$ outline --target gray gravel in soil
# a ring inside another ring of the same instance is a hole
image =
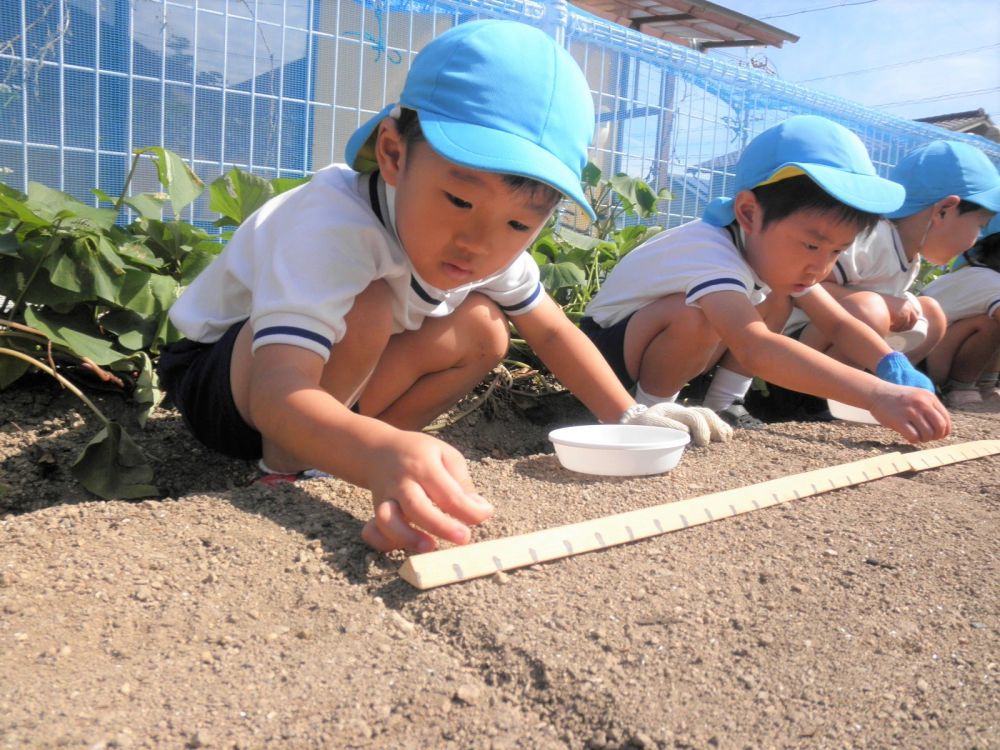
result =
[[[273,488],[250,486],[251,466],[212,455],[189,443],[175,412],[161,412],[135,438],[154,457],[165,499],[132,503],[89,500],[69,479],[68,466],[93,427],[71,399],[38,387],[4,392],[0,405],[0,583],[0,747],[719,748],[767,747],[1000,748],[1000,552],[1000,456],[889,478],[632,544],[463,584],[417,593],[394,573],[403,557],[372,554],[357,537],[370,508],[367,493],[332,478]],[[844,423],[780,423],[711,448],[687,450],[678,469],[659,477],[626,479],[580,476],[559,468],[544,437],[550,426],[587,419],[569,398],[557,397],[533,423],[503,410],[491,421],[477,414],[446,433],[470,458],[471,474],[499,511],[476,537],[495,538],[735,487],[895,450],[910,450],[885,429]],[[955,414],[953,442],[1000,437],[1000,405]]]

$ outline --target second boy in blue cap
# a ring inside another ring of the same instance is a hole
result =
[[[347,163],[323,168],[307,184],[274,198],[245,222],[216,260],[198,277],[172,308],[170,317],[187,338],[160,356],[161,381],[195,434],[204,444],[235,457],[262,460],[262,468],[290,474],[313,467],[372,490],[375,512],[362,534],[378,549],[432,550],[438,537],[460,544],[470,540],[469,526],[490,517],[493,508],[475,491],[460,453],[419,430],[469,392],[507,352],[510,320],[554,374],[603,421],[659,422],[662,409],[639,410],[594,347],[542,290],[538,267],[526,250],[564,194],[593,216],[579,184],[595,124],[591,92],[572,56],[541,31],[515,22],[483,21],[459,25],[430,42],[414,59],[398,104],[387,106],[353,135],[346,148]],[[727,425],[687,410],[680,416],[705,439],[726,437]]]
[[[946,265],[972,245],[980,231],[1000,208],[1000,173],[983,152],[969,144],[956,141],[935,140],[910,152],[895,167],[890,177],[907,191],[904,204],[891,212],[870,232],[860,236],[839,259],[823,285],[849,312],[872,327],[881,336],[891,341],[914,362],[921,362],[943,338],[947,322],[940,306],[931,297],[918,298],[909,293],[924,259],[935,265]],[[849,359],[798,310],[786,326],[786,331],[808,345],[842,359]]]
[[[746,392],[754,374],[784,387],[868,409],[883,423],[913,442],[934,440],[950,433],[950,419],[928,380],[869,328],[847,313],[819,283],[860,231],[876,224],[880,214],[898,209],[905,196],[899,184],[878,177],[861,140],[845,128],[819,116],[796,116],[761,133],[748,144],[736,167],[734,198],[716,199],[707,206],[703,219],[663,232],[621,259],[589,306],[582,325],[626,385],[636,384],[638,402],[673,399],[688,381],[711,368],[724,355],[706,404],[723,412]],[[794,302],[860,366],[876,373],[877,377],[839,362],[780,333]],[[748,415],[730,410],[727,415],[739,424]]]

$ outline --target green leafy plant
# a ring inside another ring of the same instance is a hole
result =
[[[578,321],[606,276],[624,255],[660,231],[661,227],[639,223],[623,223],[623,218],[634,218],[640,222],[655,217],[659,202],[673,198],[666,189],[655,191],[643,180],[618,173],[607,180],[598,166],[591,162],[584,169],[582,182],[586,196],[597,217],[584,232],[562,225],[555,216],[535,240],[530,251],[540,267],[542,284],[573,320]]]
[[[582,231],[568,226],[557,215],[553,216],[529,249],[540,268],[541,281],[547,291],[573,321],[579,321],[592,297],[596,294],[607,275],[622,257],[661,230],[659,226],[640,223],[655,217],[660,202],[673,199],[667,189],[656,191],[641,179],[618,174],[606,179],[597,164],[589,162],[583,171],[582,184],[586,196],[597,218]],[[507,390],[520,391],[532,397],[550,391],[553,380],[523,339],[513,338],[512,355],[505,362]],[[633,219],[636,223],[628,223],[623,219]]]
[[[91,207],[64,193],[32,182],[23,194],[0,182],[0,390],[10,386],[33,368],[47,372],[84,401],[105,425],[74,462],[73,473],[86,488],[100,497],[129,499],[157,494],[148,465],[131,438],[82,394],[70,379],[93,378],[128,395],[136,405],[140,426],[161,397],[152,363],[163,346],[180,338],[166,314],[179,294],[221,250],[224,239],[176,217],[204,192],[203,183],[175,153],[159,147],[137,148],[120,195],[115,199],[99,190],[92,191],[106,207]],[[237,225],[271,197],[303,180],[266,180],[235,169],[211,185],[210,208],[222,214],[218,226]],[[162,192],[129,194],[129,187],[143,159],[153,160]],[[118,223],[124,210],[131,209],[137,217],[125,226]],[[162,215],[168,204],[175,218],[167,220]]]

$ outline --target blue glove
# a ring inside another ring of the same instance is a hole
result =
[[[876,370],[876,374],[880,379],[900,385],[923,388],[933,393],[935,392],[934,385],[928,377],[914,368],[908,359],[903,353],[894,351],[887,354],[879,361]]]

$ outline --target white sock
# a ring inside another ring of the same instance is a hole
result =
[[[648,407],[663,402],[675,402],[679,393],[675,393],[669,396],[658,396],[646,393],[637,382],[635,397],[637,403],[644,405]]]
[[[264,460],[262,458],[258,460],[258,466],[259,470],[266,474],[282,474],[285,472],[277,472],[273,470],[265,464]]]
[[[729,406],[735,401],[744,397],[750,388],[752,381],[752,377],[741,374],[720,366],[716,371],[703,401],[704,406],[716,412]]]

